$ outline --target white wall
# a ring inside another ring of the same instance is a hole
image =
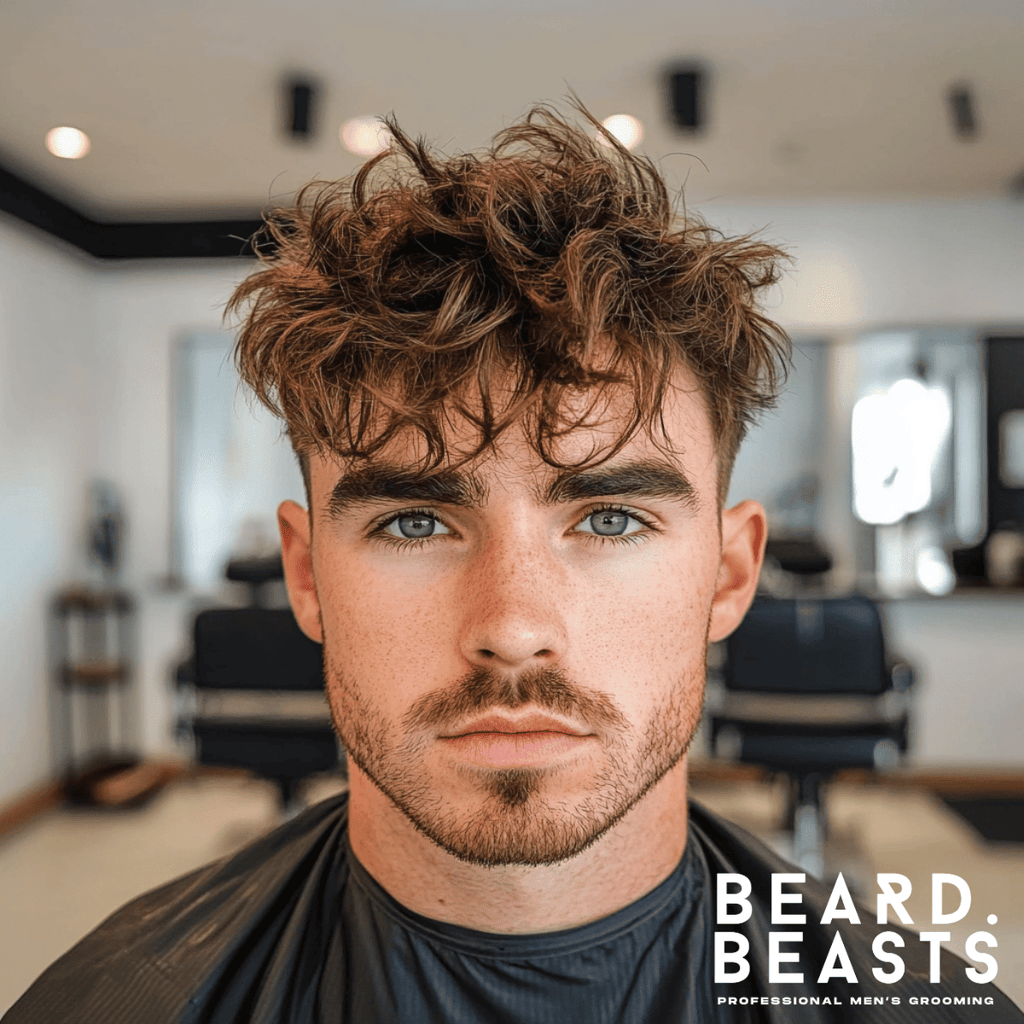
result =
[[[994,324],[1024,320],[1024,203],[1008,199],[958,201],[936,199],[913,201],[863,201],[706,204],[701,210],[710,222],[732,234],[761,229],[765,238],[787,249],[796,261],[771,300],[772,313],[792,331],[807,332],[908,324]]]
[[[887,602],[884,609],[888,645],[916,668],[918,674],[911,733],[912,757],[915,764],[942,765],[952,763],[992,766],[1009,765],[1024,766],[1024,594],[968,593],[941,599],[922,597]]]
[[[172,751],[170,706],[167,692],[168,664],[183,644],[182,624],[188,619],[189,596],[165,590],[170,530],[170,349],[183,330],[220,330],[222,307],[233,285],[251,266],[247,261],[158,261],[137,265],[103,265],[5,217],[0,220],[0,532],[0,709],[0,805],[54,775],[55,763],[50,747],[50,681],[47,657],[48,606],[54,592],[87,574],[84,541],[86,487],[96,477],[114,480],[124,496],[129,525],[123,581],[139,596],[139,683],[131,711],[140,728],[141,749],[151,753]]]
[[[180,261],[168,260],[102,266],[95,276],[96,328],[108,373],[98,439],[99,463],[103,471],[123,487],[130,526],[125,567],[125,583],[139,595],[140,670],[136,695],[141,748],[151,754],[173,753],[173,716],[168,685],[172,663],[183,654],[192,595],[167,587],[171,537],[172,348],[181,336],[192,331],[213,332],[222,330],[222,310],[235,284],[254,266],[247,260]]]
[[[0,688],[5,713],[0,724],[0,800],[47,776],[43,631],[46,596],[74,572],[83,487],[90,473],[104,473],[124,489],[130,520],[125,580],[141,597],[142,676],[139,691],[143,748],[150,753],[170,751],[169,665],[182,646],[189,597],[162,589],[170,544],[170,347],[185,330],[219,330],[222,305],[248,263],[228,261],[189,264],[176,261],[101,266],[68,256],[60,247],[0,223],[0,474],[4,536],[17,538],[3,552],[2,638],[5,646]],[[995,200],[933,202],[890,202],[709,204],[702,211],[711,222],[732,233],[757,229],[791,250],[796,262],[770,301],[771,312],[790,329],[807,334],[835,333],[893,324],[1024,324],[1024,204]],[[945,680],[922,691],[920,758],[951,763],[979,760],[1024,766],[1024,745],[1007,734],[1004,703],[985,699],[985,675],[973,680],[975,734],[988,738],[984,745],[953,744],[961,708],[949,659],[937,659],[929,643],[914,645],[915,634],[926,635],[927,603],[917,616],[902,616],[897,632],[916,650],[922,677]],[[1010,631],[988,651],[987,672],[1006,679],[1024,659],[1024,635]],[[36,497],[27,516],[20,495]]]
[[[97,411],[94,351],[96,347],[94,270],[77,255],[5,217],[0,217],[0,650],[0,804],[52,774],[49,717],[50,685],[47,657],[47,610],[52,595],[81,573],[83,560],[83,517],[87,481],[92,474]]]

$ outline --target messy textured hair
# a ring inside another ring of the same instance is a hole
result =
[[[777,281],[780,250],[750,237],[728,238],[694,217],[678,218],[663,178],[649,160],[631,154],[606,133],[600,141],[546,107],[536,107],[481,153],[444,158],[404,133],[391,117],[392,148],[369,162],[350,180],[307,184],[292,208],[272,212],[266,221],[271,243],[259,247],[262,267],[236,288],[227,311],[245,314],[235,353],[240,372],[260,400],[283,419],[307,479],[310,452],[370,459],[402,431],[414,430],[424,441],[421,471],[427,475],[477,457],[514,423],[523,423],[539,456],[552,467],[569,468],[556,455],[557,440],[582,424],[594,425],[610,389],[627,386],[635,406],[615,441],[586,459],[590,466],[606,461],[643,428],[655,437],[670,375],[681,364],[692,370],[706,402],[719,458],[719,499],[723,501],[736,449],[756,412],[772,403],[789,355],[786,334],[757,310],[757,291]],[[450,452],[444,429],[462,416],[479,432],[472,451]],[[598,133],[604,130],[580,107]]]

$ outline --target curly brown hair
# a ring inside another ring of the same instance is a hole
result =
[[[271,242],[259,253],[263,267],[237,286],[227,312],[245,313],[235,353],[240,373],[259,399],[284,420],[307,479],[310,451],[370,459],[399,432],[412,428],[425,440],[424,475],[454,464],[444,434],[454,412],[478,428],[478,446],[456,460],[460,465],[487,449],[513,423],[522,422],[543,461],[565,469],[552,450],[556,440],[593,416],[607,388],[626,385],[635,397],[635,409],[615,443],[587,460],[592,466],[611,458],[640,428],[655,433],[670,374],[681,363],[694,373],[706,400],[719,457],[719,500],[724,499],[735,451],[755,413],[773,402],[789,356],[787,335],[756,308],[757,291],[777,281],[781,250],[749,236],[729,238],[692,216],[677,217],[667,186],[651,161],[630,153],[605,133],[603,144],[544,105],[497,135],[491,148],[479,154],[442,157],[386,119],[394,144],[347,181],[310,183],[291,208],[272,212],[266,220]],[[587,395],[587,409],[567,414],[567,394]]]

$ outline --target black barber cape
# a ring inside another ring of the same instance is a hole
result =
[[[865,911],[859,924],[819,925],[830,890],[812,881],[786,890],[803,892],[806,925],[778,927],[802,932],[801,963],[786,963],[784,971],[804,973],[804,983],[768,984],[769,874],[794,870],[747,833],[691,803],[687,849],[676,871],[653,891],[615,914],[579,928],[534,935],[494,935],[445,924],[412,913],[392,899],[355,860],[347,840],[347,796],[325,800],[238,853],[132,901],[48,969],[4,1017],[5,1024],[447,1024],[575,1024],[678,1024],[893,1022],[1000,1024],[1024,1021],[1024,1015],[992,985],[967,981],[964,962],[943,952],[942,983],[928,983],[928,946],[904,931],[904,979],[889,986],[874,980],[871,940],[881,929]],[[746,982],[714,983],[715,877],[718,872],[742,873],[752,881],[753,914],[745,924],[722,926],[749,938],[751,972]],[[836,929],[842,931],[859,983],[817,980]],[[880,997],[874,1006],[852,1001]]]

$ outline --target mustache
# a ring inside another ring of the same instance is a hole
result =
[[[589,724],[613,729],[626,727],[628,722],[613,700],[605,694],[588,692],[574,682],[560,669],[546,668],[532,669],[512,676],[477,666],[452,685],[429,693],[415,702],[403,718],[404,725],[409,729],[433,729],[455,725],[473,713],[501,709],[514,710],[530,705],[568,717],[581,719]]]

